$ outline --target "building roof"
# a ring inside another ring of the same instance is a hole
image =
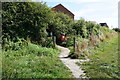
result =
[[[90,21],[91,23],[96,24],[98,23],[95,21]]]
[[[66,8],[61,4],[59,4],[53,7],[54,8],[55,8],[60,6],[67,10],[68,11],[72,14],[75,15],[73,13]]]
[[[105,26],[105,27],[109,28],[107,24],[108,23],[100,23],[101,26]]]
[[[57,5],[51,9],[57,12],[61,12],[70,16],[74,19],[74,14],[66,8],[61,4],[59,4]]]

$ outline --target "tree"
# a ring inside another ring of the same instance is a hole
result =
[[[53,11],[53,19],[51,23],[49,25],[48,31],[51,32],[53,32],[54,36],[58,37],[57,38],[57,42],[59,42],[61,34],[61,33],[65,33],[65,35],[74,34],[74,30],[72,28],[73,21],[70,17],[63,13],[54,13]]]
[[[48,23],[50,23],[52,15],[51,11],[47,6],[46,4],[41,2],[42,3],[26,2],[20,2],[22,3],[16,2],[17,3],[11,2],[5,2],[2,4],[2,8],[3,12],[2,10],[3,14],[2,12],[3,19],[2,17],[3,25],[2,24],[3,29],[3,33],[4,37],[6,37],[5,34],[8,34],[10,36],[11,40],[15,39],[17,37],[23,38],[25,39],[30,38],[31,40],[31,41],[39,43],[43,42],[47,36],[47,32],[46,30],[48,27]]]
[[[114,28],[111,30],[115,30],[116,32],[120,32],[120,28]]]
[[[86,24],[84,19],[82,18],[76,22],[73,26],[73,29],[75,29],[77,35],[81,35],[84,39],[87,35]]]

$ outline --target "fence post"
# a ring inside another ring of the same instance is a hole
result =
[[[74,51],[75,53],[76,45],[76,40],[74,36]]]
[[[55,48],[56,42],[56,38],[57,37],[53,36],[53,44]]]

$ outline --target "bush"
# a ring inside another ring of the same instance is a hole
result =
[[[42,47],[31,43],[27,43],[27,45],[24,43],[27,41],[22,42],[20,38],[18,42],[13,42],[9,41],[9,44],[5,44],[3,48],[4,51],[5,49],[5,53],[22,55],[31,54],[35,54],[41,56],[41,55],[46,56],[54,56],[54,52],[55,53],[57,52],[52,48],[45,48],[47,47],[42,48]]]
[[[116,32],[120,32],[120,28],[114,28],[111,30],[115,30]]]
[[[14,51],[21,49],[23,47],[23,43],[25,45],[28,45],[24,43],[27,42],[23,39],[17,38],[15,42],[14,42],[7,38],[3,38],[3,40],[2,49],[6,51],[11,50],[16,50]]]
[[[48,30],[49,32],[53,32],[53,35],[56,36],[57,45],[58,44],[62,45],[60,44],[66,44],[66,41],[62,43],[60,39],[61,39],[62,32],[63,34],[64,32],[66,36],[72,34],[74,34],[74,30],[72,29],[73,21],[69,16],[63,13],[53,13],[53,18],[52,23],[49,23]]]
[[[6,37],[8,36],[4,36],[7,34],[11,37],[8,37],[12,40],[16,38],[17,37],[24,38],[26,41],[28,37],[29,38],[30,38],[32,42],[36,42],[40,44],[43,44],[40,42],[45,42],[47,36],[47,32],[46,30],[48,27],[48,23],[50,23],[52,18],[52,12],[47,6],[47,5],[41,2],[40,3],[30,2],[20,2],[22,3],[16,2],[17,3],[11,2],[3,2],[2,5],[2,16],[3,18],[2,17],[3,26],[2,24],[3,29],[2,27],[3,33],[3,37],[7,38]]]
[[[69,47],[74,45],[74,37],[76,36],[72,35],[69,35],[65,37],[67,38],[66,42],[66,47]]]
[[[73,28],[73,30],[74,28],[76,33],[74,34],[80,35],[84,38],[88,37],[87,36],[87,32],[85,20],[81,18],[82,19],[78,20],[75,24],[74,22]]]

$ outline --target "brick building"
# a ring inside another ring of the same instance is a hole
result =
[[[56,6],[52,8],[52,10],[57,12],[61,12],[68,15],[69,16],[73,19],[74,19],[74,14],[66,8],[61,4],[60,4],[56,5]]]

